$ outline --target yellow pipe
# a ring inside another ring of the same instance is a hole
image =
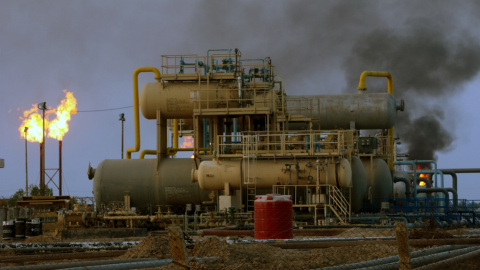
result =
[[[178,119],[173,119],[173,148],[178,148]]]
[[[193,151],[196,149],[192,148],[167,148],[167,155],[174,155],[178,152],[184,152]],[[208,148],[201,148],[197,150],[200,151],[210,151],[210,149]]]
[[[365,80],[367,76],[378,77],[386,77],[388,81],[388,93],[392,94],[393,96],[393,80],[392,76],[389,72],[371,71],[363,71],[360,77],[359,84],[357,88],[358,90],[363,91],[367,89],[366,85]],[[389,143],[390,147],[390,157],[388,161],[388,164],[391,171],[393,170],[394,164],[394,150],[393,152],[394,144],[394,135],[393,126],[392,128],[388,129],[388,137],[390,141]]]
[[[139,109],[139,104],[138,77],[139,73],[146,72],[152,72],[156,75],[155,79],[160,82],[161,75],[158,69],[154,67],[140,67],[135,70],[133,74],[133,92],[134,110],[134,114],[135,136],[135,147],[128,148],[126,151],[126,158],[131,160],[131,153],[140,151],[140,132]]]
[[[365,81],[366,77],[370,76],[373,77],[386,77],[388,80],[388,93],[392,94],[393,96],[393,80],[392,76],[389,72],[371,71],[365,71],[361,73],[359,84],[357,89],[360,90],[365,90],[367,89]]]
[[[167,155],[174,155],[178,152],[183,152],[194,151],[194,148],[167,148]],[[145,155],[157,155],[157,151],[155,150],[146,150],[146,149],[141,151],[139,157],[140,159],[144,159]],[[206,148],[200,148],[199,151],[210,151],[210,149]]]
[[[157,150],[145,150],[147,149],[143,150],[140,152],[139,159],[144,159],[145,155],[157,155]]]

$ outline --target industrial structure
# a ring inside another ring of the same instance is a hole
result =
[[[379,213],[412,217],[411,221],[426,216],[434,209],[438,223],[448,222],[444,219],[447,212],[459,214],[453,218],[448,216],[450,222],[475,224],[476,216],[465,209],[457,211],[461,206],[456,195],[456,172],[438,170],[434,161],[398,161],[393,130],[398,112],[404,109],[404,102],[394,97],[392,76],[387,72],[366,71],[361,74],[357,92],[349,94],[298,96],[287,95],[281,81],[277,80],[271,59],[242,59],[239,49],[208,50],[207,56],[189,55],[163,55],[160,69],[149,67],[138,68],[133,75],[133,96],[135,131],[135,146],[126,150],[126,159],[104,160],[95,169],[89,166],[88,175],[92,180],[97,210],[103,211],[107,220],[124,220],[126,225],[133,220],[157,221],[162,219],[162,207],[168,208],[168,218],[183,219],[179,214],[190,212],[195,204],[195,213],[211,213],[210,218],[217,213],[229,211],[247,219],[251,218],[256,195],[272,194],[291,195],[295,214],[308,224],[319,225],[333,222],[343,224],[380,218]],[[141,149],[140,110],[146,119],[152,119],[157,128],[157,149]],[[384,93],[369,93],[364,80],[367,76],[384,77],[389,85]],[[155,81],[146,84],[139,90],[138,75],[144,72],[153,73]],[[193,148],[179,148],[178,141],[181,136],[194,136]],[[443,186],[443,174],[451,174],[455,182],[454,188],[448,189]],[[193,151],[193,158],[174,158],[179,151]],[[114,206],[119,201],[123,212],[117,213]],[[140,153],[137,159],[132,158],[132,153]],[[428,167],[418,167],[427,162]],[[171,145],[167,143],[172,135]]]

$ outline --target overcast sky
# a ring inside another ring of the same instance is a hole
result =
[[[480,80],[480,5],[473,1],[194,1],[124,1],[118,0],[70,1],[0,0],[0,158],[5,159],[5,168],[0,169],[0,197],[8,197],[25,185],[25,144],[18,131],[22,112],[43,101],[55,108],[64,97],[65,88],[77,98],[79,111],[100,110],[132,105],[132,73],[139,66],[160,66],[161,54],[192,54],[205,55],[208,49],[239,48],[244,58],[271,58],[277,74],[282,77],[288,95],[355,93],[361,70],[386,70],[393,74],[395,96],[406,101],[406,111],[399,119],[400,127],[396,128],[397,135],[404,140],[404,151],[421,158],[429,155],[438,159],[439,168],[465,168],[480,167],[478,160],[480,124],[479,120]],[[86,175],[89,161],[94,168],[101,160],[121,158],[121,125],[117,114],[125,113],[125,148],[134,146],[133,108],[120,110],[93,112],[78,112],[70,122],[70,130],[63,139],[64,194],[76,196],[92,196],[92,183]],[[459,175],[459,198],[477,199],[480,189],[477,175]],[[28,142],[29,183],[39,184],[39,143]],[[155,121],[141,120],[142,149],[155,149]],[[46,168],[58,168],[58,141],[46,139]],[[385,91],[386,81],[368,79],[369,91]],[[140,85],[153,80],[153,74],[142,74]]]

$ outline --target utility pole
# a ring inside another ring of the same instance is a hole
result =
[[[42,110],[43,112],[43,121],[42,138],[42,142],[40,146],[41,156],[41,162],[40,167],[41,165],[40,172],[40,194],[41,196],[45,196],[45,118],[46,102],[43,102],[38,104],[38,109]]]
[[[30,127],[26,127],[24,128],[25,146],[25,160],[26,178],[26,186],[25,193],[27,197],[28,195],[28,166],[27,143],[27,132],[29,128]]]
[[[124,156],[123,157],[124,149],[124,122],[125,120],[124,113],[120,113],[122,114],[119,114],[119,121],[123,122],[122,123],[121,138],[121,157],[123,160]]]

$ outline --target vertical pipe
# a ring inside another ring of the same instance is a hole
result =
[[[131,159],[131,153],[140,151],[140,131],[139,108],[138,77],[139,73],[146,72],[152,72],[156,75],[155,79],[160,82],[161,75],[158,69],[154,67],[140,67],[135,70],[133,74],[133,89],[134,111],[134,115],[135,137],[135,147],[127,148],[126,155],[126,159]]]
[[[62,143],[63,145],[62,140],[59,140],[59,196],[62,196]]]
[[[44,174],[43,169],[43,157],[44,157],[43,153],[44,149],[43,146],[43,142],[40,142],[40,185],[39,187],[40,191],[40,195],[43,196],[44,196],[43,191],[43,182],[44,182],[43,178]]]
[[[120,121],[122,122],[122,126],[121,139],[121,159],[124,159],[124,153],[123,155],[124,151],[124,120]]]
[[[28,163],[27,146],[27,133],[28,127],[25,127],[25,162],[26,178],[26,186],[25,193],[27,197],[28,195]]]
[[[208,135],[209,131],[207,123],[207,119],[205,117],[203,120],[203,148],[205,148],[209,147],[208,141],[209,141]]]
[[[178,148],[178,119],[173,119],[173,148],[176,149]]]
[[[40,189],[40,194],[41,196],[45,196],[45,192],[44,188],[45,184],[45,108],[47,107],[43,107],[43,111],[42,126],[43,124],[42,133],[42,144],[41,149],[42,147],[41,156],[42,154],[41,161],[41,166]]]

